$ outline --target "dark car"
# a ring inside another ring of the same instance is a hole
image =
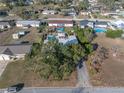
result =
[[[27,44],[31,42],[28,41],[21,41],[21,44]]]
[[[17,87],[8,87],[10,88],[6,88],[8,89],[3,92],[5,93],[16,93],[18,89]]]
[[[21,83],[11,86],[4,91],[4,93],[16,93],[20,91],[22,88],[23,90],[24,84],[25,83]]]

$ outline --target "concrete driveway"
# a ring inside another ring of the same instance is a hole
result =
[[[0,61],[0,78],[2,74],[6,67],[9,62],[10,61]]]

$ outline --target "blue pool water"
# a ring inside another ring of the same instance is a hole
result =
[[[94,28],[94,31],[97,33],[106,32],[108,30],[104,28]]]
[[[65,46],[66,45],[78,44],[78,43],[77,39],[76,39],[66,42]]]
[[[64,28],[56,28],[57,32],[64,32]]]
[[[56,39],[54,35],[48,35],[47,37],[49,41],[55,40]]]

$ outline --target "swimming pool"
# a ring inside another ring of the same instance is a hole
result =
[[[104,28],[94,28],[94,30],[96,33],[100,33],[105,32],[108,30]]]
[[[56,40],[55,36],[53,35],[48,35],[47,37],[49,41],[53,41]]]
[[[56,31],[59,32],[64,32],[64,28],[56,28]]]

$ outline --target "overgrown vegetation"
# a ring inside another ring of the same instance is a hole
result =
[[[118,38],[122,36],[123,31],[122,30],[118,30],[112,31],[114,30],[109,30],[106,32],[106,36],[112,38]]]
[[[82,0],[84,1],[80,1],[79,5],[79,9],[82,10],[87,10],[89,6],[89,1],[87,0]]]
[[[71,74],[76,68],[77,65],[79,61],[82,57],[87,55],[91,53],[93,49],[92,50],[92,46],[90,42],[90,37],[93,35],[92,30],[88,29],[80,29],[76,28],[75,31],[77,35],[79,42],[79,44],[75,45],[70,45],[68,46],[60,44],[56,41],[52,41],[47,43],[48,44],[43,44],[43,42],[37,44],[33,44],[32,52],[28,55],[26,57],[26,67],[27,69],[32,71],[36,73],[41,76],[41,78],[52,80],[57,80],[68,79]],[[82,37],[84,38],[81,38]]]

